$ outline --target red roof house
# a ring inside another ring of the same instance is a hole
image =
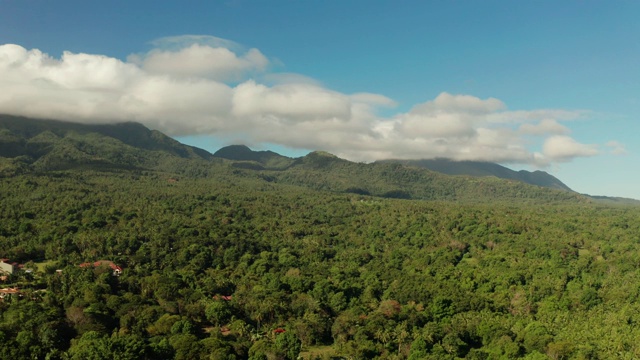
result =
[[[107,266],[113,270],[113,275],[115,276],[119,276],[122,272],[122,268],[111,261],[107,260],[99,260],[93,263],[89,262],[83,263],[78,266],[82,268],[86,268],[90,267],[95,268],[103,266]]]

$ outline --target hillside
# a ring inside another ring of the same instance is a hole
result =
[[[381,162],[395,162],[423,168],[449,175],[464,175],[478,177],[494,176],[498,178],[515,180],[530,184],[559,190],[572,191],[569,187],[553,176],[543,171],[537,171],[531,172],[523,170],[515,171],[495,163],[474,161],[457,161],[439,158],[439,159],[407,160],[385,160]]]
[[[109,125],[90,125],[65,122],[30,119],[10,116],[0,116],[0,175],[8,176],[18,174],[68,169],[121,170],[152,170],[193,177],[206,177],[216,173],[227,173],[254,181],[279,183],[317,190],[368,195],[390,198],[473,202],[494,201],[554,201],[585,202],[588,198],[569,192],[546,189],[516,181],[485,177],[477,178],[450,176],[413,166],[396,163],[377,163],[367,164],[350,162],[325,152],[313,152],[303,157],[292,159],[270,151],[253,151],[247,147],[238,145],[222,148],[213,155],[203,150],[182,144],[157,131],[150,130],[140,124],[128,123]]]
[[[237,173],[246,176],[257,176],[268,181],[300,186],[318,190],[352,193],[390,198],[456,201],[559,201],[587,201],[586,197],[570,192],[555,190],[529,185],[520,181],[490,177],[479,178],[452,176],[421,168],[396,162],[379,162],[368,164],[350,162],[325,152],[317,151],[288,162],[288,166],[278,168],[258,166],[260,157],[264,156],[268,159],[279,159],[280,155],[270,152],[255,152],[244,146],[233,146],[223,148],[216,152],[215,156],[230,159],[233,166],[243,170]]]
[[[4,158],[0,166],[1,171],[10,173],[23,172],[29,169],[36,171],[44,171],[78,167],[127,168],[159,169],[172,167],[171,162],[176,159],[211,161],[214,157],[204,150],[182,144],[158,131],[150,130],[139,123],[124,123],[109,125],[90,125],[67,122],[33,119],[4,115],[0,115],[0,159]]]

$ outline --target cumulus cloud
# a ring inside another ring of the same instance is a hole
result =
[[[239,85],[234,89],[233,112],[237,117],[260,118],[266,117],[277,118],[287,122],[329,119],[340,119],[345,120],[350,118],[350,101],[346,95],[320,87],[308,84],[287,84],[268,87],[250,80]]]
[[[461,160],[479,160],[544,165],[598,154],[598,146],[582,144],[568,136],[570,130],[564,123],[584,116],[584,112],[558,109],[509,110],[501,100],[443,92],[433,99],[415,105],[409,111],[380,116],[382,108],[387,113],[397,105],[395,101],[383,95],[364,92],[347,94],[332,90],[304,75],[274,72],[270,70],[271,61],[257,49],[248,49],[231,41],[214,37],[190,35],[160,39],[151,43],[155,48],[145,53],[132,55],[125,61],[108,56],[65,52],[57,59],[35,49],[29,50],[17,45],[0,45],[0,113],[95,123],[137,121],[171,135],[212,135],[220,138],[243,139],[251,143],[275,143],[299,149],[323,149],[354,161],[369,161],[385,158],[421,158],[446,157]],[[624,146],[611,142],[606,145],[615,153],[622,153]],[[539,146],[543,151],[532,151]]]
[[[428,115],[415,114],[411,113],[401,115],[396,117],[396,130],[405,137],[412,138],[468,138],[474,136],[476,131],[472,123],[473,118],[458,115],[460,114],[442,112],[438,114]]]
[[[188,134],[197,131],[215,131],[231,111],[232,89],[226,84],[201,78],[193,79],[176,79],[166,75],[150,74],[134,64],[123,62],[117,59],[99,55],[64,53],[60,59],[55,59],[37,50],[28,50],[16,45],[2,45],[0,49],[0,112],[5,113],[43,118],[63,119],[72,121],[97,123],[131,121],[138,121],[174,135]]]
[[[442,113],[464,114],[479,115],[484,115],[494,113],[505,108],[505,106],[500,100],[493,98],[483,100],[473,96],[467,95],[454,95],[444,92],[432,100],[415,106],[410,112],[414,114],[431,115]]]
[[[225,81],[241,79],[245,74],[264,71],[269,64],[269,60],[257,49],[252,49],[239,56],[227,48],[205,46],[195,44],[177,51],[153,50],[143,55],[130,56],[128,60],[139,65],[143,69],[153,74],[165,74],[177,76],[204,77]]]
[[[549,160],[561,162],[570,160],[576,157],[587,157],[597,155],[598,153],[597,145],[589,144],[581,144],[569,136],[555,135],[546,139],[543,146],[543,153]]]

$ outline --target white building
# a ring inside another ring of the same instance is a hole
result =
[[[10,263],[8,259],[2,259],[0,262],[0,273],[13,274],[17,269],[17,263]]]

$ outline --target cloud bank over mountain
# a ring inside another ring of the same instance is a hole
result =
[[[104,55],[64,52],[59,58],[14,44],[0,45],[0,113],[91,123],[136,121],[173,136],[204,135],[245,139],[253,143],[274,143],[294,148],[327,150],[351,160],[366,161],[388,158],[410,159],[440,157],[542,166],[605,153],[624,154],[624,145],[610,139],[603,139],[603,144],[583,144],[570,136],[570,121],[586,117],[586,112],[558,109],[510,110],[500,99],[441,93],[435,98],[414,106],[407,112],[397,112],[382,117],[397,105],[395,101],[381,94],[363,93],[347,94],[324,87],[318,81],[300,74],[280,73],[272,69],[278,65],[257,49],[247,49],[231,41],[208,36],[183,36],[155,40],[151,52],[129,55],[126,61]]]

